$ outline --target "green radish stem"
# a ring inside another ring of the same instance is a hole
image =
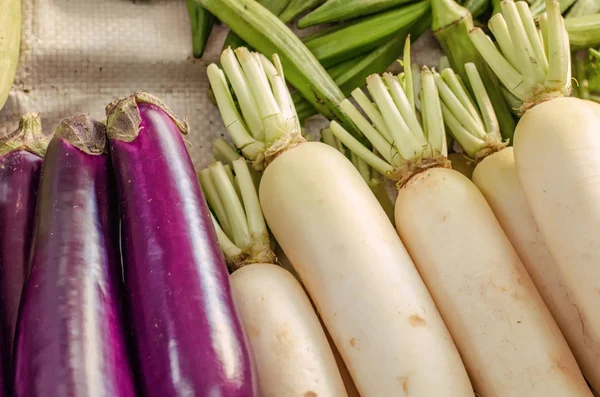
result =
[[[216,160],[225,164],[231,164],[232,162],[240,157],[240,154],[233,148],[222,138],[218,138],[213,141],[213,154]]]
[[[440,74],[434,73],[435,79],[440,97],[444,121],[451,135],[460,145],[467,156],[474,160],[478,161],[488,155],[505,147],[507,143],[502,141],[497,119],[492,105],[480,75],[474,63],[468,63],[465,67],[474,95],[474,99],[458,82],[457,77],[453,70],[449,68],[443,70]]]
[[[361,158],[352,152],[349,152],[344,146],[341,141],[332,134],[329,128],[321,129],[321,141],[336,149],[346,156],[353,164],[357,169],[378,200],[393,225],[394,223],[394,206],[386,190],[380,174],[370,166]]]
[[[222,162],[230,175],[232,173],[230,172],[233,161],[238,159],[242,154],[222,138],[218,138],[213,141],[213,149],[214,161]],[[250,171],[252,179],[257,189],[260,182],[261,173],[254,168],[251,168]]]
[[[360,134],[339,108],[339,104],[344,98],[343,94],[322,66],[300,40],[284,23],[254,0],[196,0],[210,11],[251,46],[267,56],[277,53],[285,67],[287,79],[302,95],[326,117],[339,120],[359,139],[363,139]]]
[[[326,2],[298,21],[298,27],[301,29],[320,24],[343,21],[358,17],[374,14],[391,8],[400,4],[410,2],[410,0],[327,0]]]
[[[426,68],[421,70],[420,89],[420,113],[417,109],[416,100],[411,93],[415,92],[413,79],[386,73],[381,78],[378,74],[367,77],[367,88],[373,99],[374,103],[359,89],[353,90],[352,95],[365,116],[347,100],[343,101],[340,106],[348,115],[372,144],[375,151],[370,150],[355,139],[338,122],[332,121],[330,125],[331,132],[347,147],[374,169],[389,178],[398,181],[400,187],[415,173],[427,168],[437,166],[450,167],[447,158],[447,142],[434,73]],[[406,66],[410,65],[410,45],[407,41],[404,57],[405,73],[409,70]],[[423,123],[419,122],[419,112]]]
[[[255,185],[252,179],[248,165],[245,159],[240,157],[232,162],[233,171],[235,175],[233,180],[228,176],[222,163],[217,162],[201,172],[203,178],[201,179],[203,190],[207,190],[207,178],[212,182],[212,187],[208,187],[209,191],[216,190],[216,194],[206,194],[207,201],[214,213],[213,220],[219,243],[226,257],[230,269],[234,270],[246,264],[253,263],[275,263],[276,259],[270,247],[270,241],[268,231],[261,210]],[[216,211],[220,207],[225,211]]]
[[[479,71],[497,116],[503,138],[512,139],[516,123],[510,107],[504,97],[498,79],[489,68],[469,38],[469,32],[474,29],[473,19],[469,11],[452,0],[432,0],[433,23],[432,28],[450,62],[450,66],[456,71],[463,81],[469,81],[464,66],[468,63],[474,63]]]
[[[287,145],[302,139],[300,126],[291,97],[286,84],[282,68],[277,55],[273,55],[273,63],[260,54],[250,52],[244,46],[235,50],[227,49],[221,55],[222,70],[215,64],[208,65],[207,74],[225,125],[236,147],[240,149],[244,156],[252,161],[256,169],[264,169],[264,160],[268,160],[270,153],[265,150],[279,140],[282,145]],[[227,83],[229,82],[240,106],[241,112],[237,110]]]
[[[540,20],[541,32],[536,29],[531,15],[525,3],[505,0],[502,3],[502,12],[494,15],[491,20],[492,32],[498,41],[500,49],[497,48],[481,29],[475,28],[469,34],[473,43],[507,90],[521,102],[520,111],[524,111],[538,102],[559,96],[569,95],[571,85],[570,78],[570,54],[564,22],[560,13],[559,3],[554,0],[548,1],[546,15]]]

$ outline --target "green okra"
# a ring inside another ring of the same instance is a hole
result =
[[[306,11],[318,6],[326,0],[291,0],[291,1],[284,11],[281,13],[280,18],[284,23],[288,23]]]
[[[570,18],[565,18],[565,26],[568,33],[570,45],[572,50],[592,47],[596,47],[600,45],[600,13],[594,14]]]
[[[405,41],[408,34],[411,34],[411,40],[416,40],[424,32],[428,29],[431,23],[431,14],[429,11],[424,17],[412,26],[408,26],[396,35],[392,40],[376,49],[362,56],[342,63],[329,68],[328,72],[343,92],[345,96],[349,96],[352,90],[356,88],[364,85],[366,77],[372,74],[378,74],[384,72],[386,68],[401,56],[404,49]],[[295,93],[293,97],[297,112],[300,119],[303,120],[318,113],[316,109],[312,106],[299,94]]]
[[[390,9],[401,4],[410,2],[413,0],[328,0],[313,11],[299,20],[298,27],[302,29],[308,27],[320,24],[342,21],[373,14]]]
[[[318,37],[305,43],[322,65],[328,67],[353,58],[360,54],[374,49],[387,42],[394,37],[404,28],[413,24],[427,13],[430,7],[428,1],[422,1],[393,9],[362,20],[325,36]]]
[[[214,16],[209,12],[198,4],[197,4],[195,0],[187,0],[188,11],[190,18],[192,34],[192,42],[193,54],[195,58],[200,58],[202,57],[215,22]]]

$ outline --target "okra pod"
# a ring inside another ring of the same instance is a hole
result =
[[[298,21],[298,27],[302,29],[319,24],[343,21],[358,17],[374,14],[394,7],[400,4],[411,2],[413,0],[327,0],[325,3]]]
[[[411,25],[423,16],[430,8],[428,0],[393,9],[368,18],[324,36],[316,38],[306,43],[307,46],[324,67],[328,67],[347,60],[367,51],[374,49],[398,35],[399,31],[407,26]]]
[[[290,0],[257,0],[260,4],[264,6],[267,10],[271,11],[274,15],[279,16],[287,6]],[[239,47],[250,47],[244,41],[231,30],[230,30],[226,39],[223,46],[223,50],[229,47],[232,49],[235,49]]]
[[[215,22],[215,18],[212,14],[202,7],[194,0],[187,0],[188,11],[190,18],[192,33],[193,54],[195,58],[200,58],[202,57],[208,41],[211,32]]]
[[[569,36],[569,40],[572,50],[600,46],[600,13],[587,15],[571,18],[565,19],[565,26]]]
[[[304,12],[313,8],[323,3],[326,0],[292,0],[280,16],[280,18],[284,23],[288,23]]]

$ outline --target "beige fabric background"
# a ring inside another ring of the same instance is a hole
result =
[[[207,64],[217,60],[227,29],[221,25],[214,29],[204,60],[195,60],[191,55],[191,36],[185,0],[155,0],[151,1],[117,0],[23,0],[23,31],[19,69],[7,103],[0,113],[0,136],[14,129],[21,114],[30,111],[40,112],[45,129],[54,129],[61,119],[77,113],[88,113],[103,120],[105,105],[114,99],[128,95],[135,91],[147,91],[160,97],[181,117],[187,117],[192,131],[186,138],[193,162],[198,167],[208,164],[211,158],[211,140],[225,132],[218,111],[206,95],[208,84],[205,71]],[[425,35],[413,47],[415,62],[435,65],[440,54],[435,42],[430,35]],[[307,129],[313,131],[325,123],[322,118],[313,118],[307,122]]]

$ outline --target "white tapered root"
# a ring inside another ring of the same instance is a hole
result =
[[[262,178],[259,193],[261,204],[270,229],[299,274],[345,362],[362,396],[473,396],[472,387],[457,351],[426,288],[385,213],[352,163],[336,150],[322,143],[309,142],[286,151],[268,166]]]
[[[257,369],[262,397],[301,396],[347,396],[343,382],[335,358],[316,314],[302,287],[292,275],[281,267],[271,264],[253,264],[240,268],[231,275],[231,289],[240,315],[250,342]]]
[[[459,349],[477,393],[482,396],[497,397],[529,396],[534,397],[554,396],[558,397],[591,396],[590,392],[569,348],[489,206],[474,184],[461,174],[453,170],[438,168],[425,171],[412,178],[399,192],[396,204],[396,227],[437,305]]]

